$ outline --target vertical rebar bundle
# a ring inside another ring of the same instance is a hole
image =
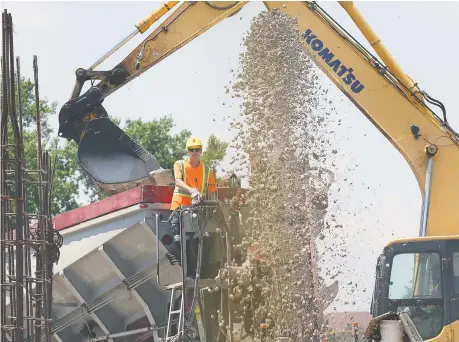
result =
[[[36,126],[35,136],[36,142],[36,161],[29,157],[26,161],[24,145],[24,133],[20,81],[21,81],[19,57],[16,61],[17,65],[15,73],[14,60],[12,15],[5,10],[2,17],[1,116],[0,127],[1,139],[1,225],[0,229],[1,251],[1,294],[0,298],[1,342],[12,341],[16,342],[29,341],[51,341],[52,279],[53,263],[59,259],[59,249],[62,244],[62,237],[52,228],[51,215],[51,204],[52,172],[51,161],[47,151],[43,152],[41,141],[40,108],[38,85],[38,67],[36,55],[33,64],[35,80]],[[31,206],[30,201],[35,199],[37,205]],[[35,212],[28,211],[35,206]],[[32,164],[36,164],[35,169]]]

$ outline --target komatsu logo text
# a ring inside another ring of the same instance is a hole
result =
[[[301,35],[305,40],[307,44],[311,46],[312,50],[316,52],[337,75],[337,76],[342,77],[342,79],[346,85],[350,85],[352,92],[356,94],[360,92],[364,89],[364,85],[359,81],[353,73],[352,67],[347,67],[337,58],[333,59],[335,55],[326,47],[324,47],[324,43],[319,39],[317,37],[309,28]]]

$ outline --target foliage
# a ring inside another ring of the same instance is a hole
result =
[[[78,181],[79,177],[78,172],[79,168],[72,152],[76,150],[69,142],[62,144],[58,144],[58,139],[49,125],[48,121],[49,117],[56,114],[57,102],[50,103],[46,98],[40,100],[39,104],[40,122],[40,128],[42,144],[42,151],[49,150],[51,160],[56,167],[53,180],[53,194],[51,211],[53,215],[60,212],[73,209],[78,206]],[[27,170],[37,170],[37,139],[35,95],[34,84],[28,79],[22,78],[20,83],[21,95],[21,104],[20,109],[18,104],[18,112],[22,115],[24,151]],[[29,184],[27,193],[28,199],[28,211],[32,213],[38,212],[38,189],[37,185]],[[38,180],[37,174],[28,173],[29,180],[34,181]],[[13,137],[11,125],[9,123],[9,140],[12,141]]]
[[[23,128],[30,131],[35,131],[36,124],[36,107],[35,100],[34,83],[29,79],[21,78],[21,107],[22,111],[17,111],[20,113],[22,112]],[[49,103],[47,99],[41,99],[39,103],[40,109],[40,121],[41,125],[40,129],[42,137],[45,141],[49,140],[53,130],[49,127],[48,120],[50,116],[56,114],[57,102]]]
[[[183,130],[174,135],[170,132],[174,127],[174,122],[171,116],[165,116],[157,120],[155,120],[144,122],[140,119],[134,120],[128,120],[124,129],[127,134],[155,156],[162,168],[167,169],[172,169],[175,161],[183,158],[186,152],[185,147],[186,141],[192,133],[188,130]]]
[[[217,168],[222,160],[224,159],[228,145],[229,144],[219,139],[215,135],[211,135],[208,140],[205,150],[202,155],[202,162],[212,168],[214,175],[216,175]]]

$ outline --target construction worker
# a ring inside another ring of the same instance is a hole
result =
[[[189,157],[188,159],[176,161],[174,167],[175,188],[170,209],[174,210],[180,206],[189,206],[200,203],[207,193],[213,192],[217,191],[215,180],[212,170],[200,160],[203,146],[201,139],[193,136],[186,141],[186,147]],[[173,232],[175,236],[179,235],[178,218],[178,212],[174,215],[178,221],[172,223]]]
[[[174,168],[175,188],[170,209],[173,211],[181,206],[189,206],[199,204],[208,193],[217,191],[215,180],[212,170],[200,160],[203,146],[201,139],[193,136],[186,141],[186,147],[189,157],[188,159],[175,161]],[[176,248],[176,252],[173,254],[178,254],[177,247],[179,248],[180,236],[179,211],[174,211],[171,220],[171,225],[174,237]],[[179,255],[175,256],[180,259]]]

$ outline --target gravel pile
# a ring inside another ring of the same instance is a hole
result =
[[[241,118],[232,123],[232,127],[239,133],[232,146],[240,152],[232,162],[248,169],[250,188],[249,203],[252,209],[246,243],[259,247],[272,269],[264,304],[256,313],[257,319],[270,319],[275,326],[268,330],[265,338],[269,339],[282,336],[292,337],[294,341],[310,341],[319,328],[325,299],[318,295],[318,280],[314,272],[314,242],[324,227],[324,218],[328,205],[328,190],[333,180],[333,173],[322,166],[328,157],[326,150],[329,143],[326,131],[329,114],[325,109],[327,100],[319,83],[319,71],[300,44],[298,28],[292,18],[278,11],[263,12],[253,19],[249,32],[244,39],[244,51],[240,57],[240,69],[236,75],[237,81],[231,89],[233,97],[241,99]]]

